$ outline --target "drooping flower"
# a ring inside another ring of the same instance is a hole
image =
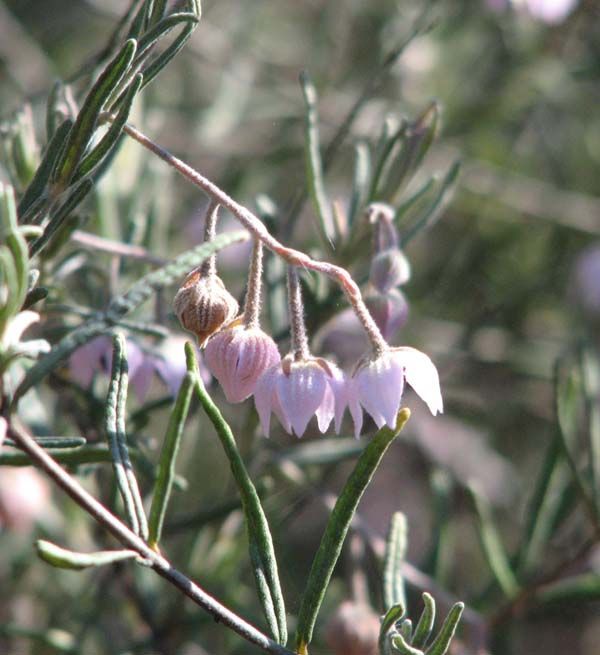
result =
[[[210,371],[217,379],[222,387],[228,401],[234,403],[241,402],[253,394],[258,380],[265,371],[279,362],[281,358],[277,346],[271,337],[258,327],[247,327],[241,324],[237,324],[222,330],[210,339],[205,350],[205,361]]]
[[[371,416],[379,429],[384,425],[395,428],[397,414],[399,410],[405,382],[409,384],[426,403],[433,415],[443,411],[443,405],[437,369],[429,357],[416,349],[407,347],[400,347],[387,350],[375,357],[368,358],[359,363],[352,377],[348,382],[347,395],[349,409],[355,425],[355,436],[359,437],[363,421],[362,408]]]
[[[335,427],[338,433],[346,403],[346,386],[343,373],[337,366],[321,358],[309,357],[297,361],[290,353],[280,363],[268,369],[259,379],[254,392],[254,400],[264,434],[269,437],[271,411],[275,414],[286,431],[299,437],[303,435],[312,416],[316,414],[318,427],[322,433],[327,430],[331,422],[335,417]]]
[[[167,337],[159,346],[156,352],[143,349],[130,338],[126,338],[126,351],[129,383],[139,402],[143,402],[148,394],[155,372],[161,378],[172,395],[176,395],[187,369],[183,345],[185,339],[181,337]],[[111,369],[112,341],[107,335],[101,335],[74,351],[69,358],[70,377],[84,388],[89,387],[96,373],[109,374]],[[200,369],[203,379],[207,378],[206,370],[201,364]]]

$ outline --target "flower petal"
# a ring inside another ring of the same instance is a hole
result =
[[[326,432],[335,414],[335,408],[336,402],[335,395],[331,386],[327,383],[322,401],[316,411],[318,427],[321,433]]]
[[[350,413],[354,423],[355,431],[355,438],[359,438],[363,423],[363,411],[358,399],[358,395],[354,378],[350,378],[347,382],[346,387],[346,396]]]
[[[396,363],[403,367],[406,380],[414,390],[425,402],[433,415],[443,412],[443,403],[441,392],[438,372],[435,366],[429,357],[422,352],[416,349],[407,347],[393,348],[392,355]]]
[[[403,390],[404,376],[402,366],[396,363],[391,352],[386,352],[362,367],[355,375],[355,382],[358,399],[364,408],[371,416],[379,429],[386,423],[392,430],[395,426]]]
[[[325,378],[326,374],[317,363],[309,362],[293,363],[289,375],[283,374],[276,379],[276,389],[284,414],[298,437],[302,436],[311,417],[316,413],[317,409],[322,403],[327,385]]]
[[[270,427],[270,417],[274,402],[275,390],[275,382],[278,376],[283,374],[278,366],[273,366],[264,373],[259,379],[256,386],[254,394],[254,401],[264,435],[268,438]]]

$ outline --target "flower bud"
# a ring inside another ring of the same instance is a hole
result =
[[[378,641],[380,625],[379,617],[369,606],[350,601],[345,601],[339,607],[329,621],[326,630],[326,640],[334,655],[376,655],[378,651]]]
[[[383,294],[397,286],[404,284],[410,279],[410,265],[407,258],[402,251],[396,248],[391,248],[380,252],[374,257],[371,263],[370,274],[370,280],[374,287]]]
[[[210,274],[203,277],[197,268],[187,276],[174,298],[173,307],[183,327],[196,335],[199,345],[203,346],[207,339],[224,325],[233,320],[237,314],[239,307],[237,302],[225,287],[221,279],[215,274]]]
[[[205,353],[206,365],[221,385],[228,401],[234,403],[241,402],[253,394],[258,380],[266,370],[280,361],[279,351],[273,339],[258,327],[247,328],[242,325],[234,325],[221,332],[208,342]]]
[[[369,296],[364,300],[369,311],[372,315],[384,338],[389,341],[394,337],[396,333],[406,322],[408,318],[409,308],[408,304],[403,294],[398,289],[392,289],[384,294],[377,293]]]

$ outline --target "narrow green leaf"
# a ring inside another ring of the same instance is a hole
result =
[[[148,544],[156,550],[160,541],[165,516],[175,476],[175,464],[190,404],[196,376],[188,372],[182,382],[169,421],[165,438],[161,452],[157,477],[155,485],[149,518],[148,535]]]
[[[357,457],[364,450],[364,444],[353,437],[342,438],[338,437],[332,438],[324,438],[316,441],[301,443],[294,447],[277,452],[273,454],[277,461],[288,460],[300,466],[320,465],[319,466],[340,462]]]
[[[52,448],[78,448],[88,443],[84,437],[71,437],[49,436],[40,436],[38,437],[34,437],[34,441],[40,446],[45,449]],[[5,445],[15,447],[16,443],[11,439],[6,439],[4,443]]]
[[[519,592],[519,584],[512,569],[511,564],[493,520],[490,508],[486,500],[472,484],[468,487],[477,515],[480,541],[489,566],[500,588],[509,599],[514,597]]]
[[[542,561],[545,547],[553,533],[555,517],[560,506],[568,483],[568,477],[564,462],[561,457],[562,448],[557,434],[550,443],[535,486],[534,492],[526,513],[526,522],[517,558],[517,567],[520,572],[526,572],[532,570]]]
[[[163,17],[165,13],[167,2],[166,0],[154,0],[148,18],[148,25],[153,25],[160,21]]]
[[[395,430],[385,427],[378,431],[363,451],[339,496],[334,508],[331,513],[318,549],[313,562],[302,598],[298,619],[296,641],[297,653],[304,655],[311,640],[318,613],[336,563],[339,557],[347,532],[359,502],[387,449],[400,433],[410,416],[409,410],[405,408],[399,411]]]
[[[176,55],[183,47],[197,26],[197,22],[187,21],[181,32],[165,50],[148,66],[143,69],[144,79],[143,85],[144,87],[152,81],[158,74]],[[196,0],[189,0],[190,10],[199,20],[201,16],[200,3]]]
[[[348,225],[351,227],[368,201],[369,185],[371,174],[370,150],[367,144],[363,142],[360,142],[355,145],[355,159],[352,192],[348,214]]]
[[[437,636],[431,645],[426,651],[426,655],[445,655],[453,638],[464,609],[464,603],[458,601],[450,610]]]
[[[592,489],[592,494],[598,515],[600,516],[600,367],[598,363],[598,358],[595,352],[587,349],[583,349],[580,358],[580,362],[588,421],[588,426],[590,457],[590,482]]]
[[[403,655],[423,655],[422,651],[415,648],[408,644],[404,636],[400,633],[393,636],[391,640],[394,651]]]
[[[125,426],[126,403],[128,380],[128,371],[125,341],[122,335],[118,334],[113,338],[113,356],[111,376],[106,404],[105,427],[112,456],[117,485],[122,498],[129,523],[135,533],[147,540],[148,532],[148,527],[136,477],[133,470],[128,450]]]
[[[379,636],[379,642],[380,652],[383,653],[385,649],[385,645],[388,639],[388,635],[397,622],[401,620],[405,613],[405,608],[401,603],[390,607],[382,618]]]
[[[203,408],[213,425],[216,431],[230,464],[231,470],[239,491],[245,516],[250,548],[250,555],[262,607],[270,629],[275,639],[284,646],[287,640],[287,630],[284,600],[282,595],[273,543],[267,519],[261,504],[259,496],[241,457],[231,429],[206,391],[198,371],[194,352],[189,342],[186,346],[186,357],[189,370],[194,373],[196,380],[195,388]]]
[[[248,239],[248,234],[243,231],[222,233],[209,242],[187,251],[180,255],[167,265],[144,276],[137,282],[123,295],[114,299],[109,305],[108,312],[109,317],[119,318],[134,309],[147,299],[158,289],[172,284],[191,270],[199,265],[212,254],[231,244]]]
[[[402,245],[404,246],[423,230],[430,228],[438,221],[444,210],[452,199],[456,187],[456,183],[461,167],[461,163],[457,161],[452,164],[441,183],[437,193],[429,205],[415,223],[401,238]]]
[[[129,559],[135,559],[140,557],[138,552],[131,550],[114,550],[100,551],[88,553],[81,553],[65,549],[48,541],[40,539],[36,541],[35,545],[38,556],[44,561],[54,567],[75,570],[80,570],[92,567],[98,567],[107,565]]]
[[[434,140],[437,129],[439,114],[439,106],[433,102],[415,121],[407,127],[402,144],[395,158],[390,164],[385,186],[380,194],[383,199],[393,204],[397,201],[399,195],[415,173]]]
[[[13,187],[0,183],[0,239],[10,252],[12,256],[14,265],[13,295],[8,298],[13,313],[21,309],[27,292],[29,264],[29,255],[26,241],[18,229],[17,212]]]
[[[386,608],[399,605],[406,606],[406,601],[404,583],[402,572],[402,568],[407,548],[407,532],[408,530],[406,518],[401,512],[396,512],[392,517],[386,544],[383,575],[384,603]]]
[[[563,454],[568,464],[574,482],[577,488],[579,496],[592,524],[600,530],[600,510],[594,501],[593,489],[591,489],[584,471],[580,470],[579,464],[576,458],[581,449],[578,443],[578,434],[580,422],[584,415],[586,402],[582,372],[579,367],[572,367],[566,362],[559,359],[555,367],[555,402],[559,436]]]
[[[436,610],[435,602],[432,596],[429,593],[425,592],[421,595],[424,603],[424,608],[415,629],[412,641],[413,646],[420,649],[424,649],[428,641],[434,626]]]
[[[118,112],[115,118],[110,124],[109,128],[100,141],[88,154],[84,156],[76,170],[73,177],[73,182],[76,182],[82,178],[90,174],[117,145],[123,128],[127,121],[134,100],[142,85],[143,77],[140,73],[133,80],[126,90]]]
[[[600,573],[594,571],[564,578],[556,582],[541,588],[536,594],[536,598],[541,602],[545,604],[555,603],[594,602],[600,600]]]
[[[398,205],[395,211],[394,220],[397,224],[400,223],[407,214],[424,199],[433,188],[437,180],[436,176],[432,176],[413,192],[408,198]]]
[[[2,334],[5,325],[8,320],[18,312],[18,296],[19,290],[18,275],[13,255],[5,245],[0,244],[0,280],[6,288],[5,293],[4,305],[0,305],[0,329],[2,329]]]
[[[136,43],[135,39],[128,39],[114,59],[106,67],[88,94],[69,134],[67,145],[61,161],[53,175],[53,181],[61,190],[67,186],[96,128],[100,112],[112,91],[126,73],[133,60],[136,50]]]
[[[383,185],[391,154],[394,149],[404,138],[407,127],[407,123],[403,120],[399,120],[393,116],[388,116],[385,120],[382,129],[382,131],[375,148],[373,172],[371,179],[369,194],[368,199],[371,201],[378,200],[380,187]]]
[[[303,71],[299,77],[305,103],[305,157],[307,181],[317,219],[318,230],[324,245],[329,246],[335,242],[336,236],[330,203],[325,190],[323,171],[320,149],[317,103],[317,94],[316,89],[307,72]]]
[[[93,187],[93,181],[89,179],[84,179],[73,189],[64,202],[56,210],[51,213],[49,221],[42,235],[31,244],[30,251],[32,257],[42,251],[52,240],[65,224],[65,221],[70,217],[72,213],[84,199]]]

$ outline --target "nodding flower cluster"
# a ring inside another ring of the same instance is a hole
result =
[[[427,404],[434,415],[443,410],[438,374],[435,366],[427,355],[413,348],[388,346],[361,299],[356,300],[355,308],[373,345],[372,352],[365,354],[348,376],[333,363],[310,353],[304,320],[301,292],[296,266],[288,266],[288,296],[290,320],[291,351],[282,358],[275,342],[259,325],[263,242],[255,237],[243,312],[237,317],[237,303],[225,288],[216,271],[214,256],[189,274],[174,298],[174,309],[183,327],[197,336],[198,341],[205,349],[205,363],[220,384],[228,401],[234,403],[241,402],[253,395],[263,432],[269,437],[271,412],[275,415],[286,431],[299,437],[303,435],[312,416],[316,414],[318,430],[325,432],[333,421],[338,434],[346,407],[354,422],[356,438],[361,434],[364,408],[378,427],[387,426],[394,429],[405,383],[409,384]],[[207,213],[206,239],[212,238],[215,232],[216,206]],[[409,273],[393,264],[393,276],[389,270],[382,277],[393,277],[393,285]]]

